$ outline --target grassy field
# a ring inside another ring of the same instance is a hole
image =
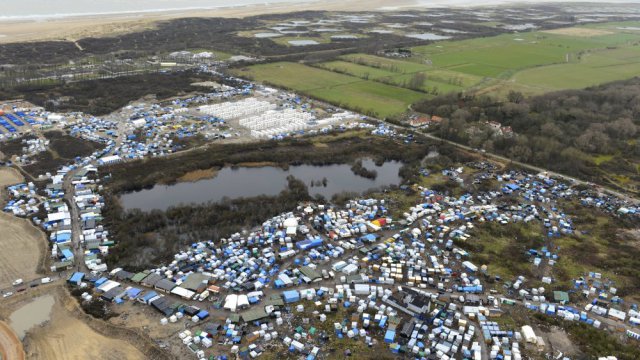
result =
[[[640,72],[640,51],[637,46],[640,32],[636,29],[638,22],[624,22],[592,25],[546,31],[514,34],[506,34],[494,37],[455,41],[440,42],[435,44],[413,48],[414,54],[413,61],[430,62],[434,68],[485,78],[484,92],[500,95],[504,95],[510,90],[515,90],[530,94],[535,94],[564,89],[579,88],[632,77]]]
[[[617,49],[608,49],[588,52],[582,56],[579,62],[531,68],[518,73],[513,78],[515,82],[537,87],[546,91],[550,91],[571,88],[583,88],[589,86],[611,81],[627,79],[640,74],[640,49],[636,47],[626,47]]]
[[[291,89],[333,104],[381,117],[387,117],[405,111],[409,104],[429,96],[419,92],[339,73],[295,63],[280,62],[276,63],[257,65],[236,71],[236,75],[250,78],[259,81]]]
[[[503,35],[459,41],[444,41],[425,46],[414,47],[412,58],[398,59],[360,53],[344,55],[336,59],[311,66],[289,63],[279,63],[256,65],[244,70],[235,71],[237,75],[291,89],[319,99],[382,118],[405,111],[410,103],[417,100],[452,92],[469,91],[504,96],[512,90],[534,95],[551,91],[584,87],[632,77],[640,73],[640,22],[620,22]],[[425,74],[425,80],[419,86],[411,83],[417,74]],[[274,41],[286,41],[290,38],[279,38]]]
[[[426,81],[418,90],[434,94],[441,94],[450,92],[461,91],[480,82],[482,78],[472,75],[459,73],[443,69],[435,69],[431,66],[414,62],[385,58],[364,54],[353,54],[344,56],[339,60],[322,63],[318,65],[325,69],[362,78],[396,85],[402,87],[407,87],[414,75],[420,73],[426,75]]]

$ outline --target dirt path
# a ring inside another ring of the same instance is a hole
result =
[[[16,335],[10,327],[4,322],[0,321],[0,359],[17,360],[25,360],[25,353],[22,344]]]

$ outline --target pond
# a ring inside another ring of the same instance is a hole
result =
[[[357,36],[353,35],[335,35],[330,37],[333,40],[357,40],[358,38]]]
[[[50,314],[55,301],[53,295],[45,295],[38,298],[22,307],[11,314],[9,318],[10,322],[10,325],[21,340],[25,337],[27,331],[37,325],[41,324],[50,319]]]
[[[279,37],[283,35],[279,33],[270,33],[266,32],[264,33],[258,33],[254,34],[254,37],[259,38],[268,38]]]
[[[316,41],[312,40],[291,40],[287,42],[293,46],[301,46],[316,45],[320,44]]]
[[[451,38],[448,36],[444,36],[431,33],[412,33],[414,34],[409,34],[405,35],[406,37],[415,38],[422,40],[442,40]]]
[[[254,167],[224,168],[218,172],[214,178],[201,180],[194,182],[185,182],[172,185],[156,185],[151,189],[125,194],[120,199],[124,209],[131,209],[138,208],[144,211],[157,210],[165,210],[170,207],[181,204],[217,202],[226,197],[232,199],[244,197],[253,197],[262,195],[275,196],[287,187],[287,177],[291,175],[302,181],[308,186],[309,192],[312,196],[321,195],[329,200],[333,195],[345,192],[363,193],[368,190],[400,184],[401,180],[399,171],[403,164],[395,161],[387,162],[380,166],[376,166],[372,160],[362,160],[363,167],[369,170],[375,170],[377,174],[375,179],[364,178],[353,173],[349,164],[339,164],[324,166],[301,165],[297,166],[290,166],[288,170],[277,167]],[[326,179],[326,187],[321,183]],[[311,186],[312,181],[315,185]]]

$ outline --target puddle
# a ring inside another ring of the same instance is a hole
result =
[[[9,318],[10,325],[21,340],[25,337],[27,331],[37,325],[44,323],[50,319],[51,311],[55,301],[53,295],[46,295],[37,298],[31,302],[25,305],[11,314]]]

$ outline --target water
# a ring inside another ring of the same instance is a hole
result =
[[[46,295],[37,298],[33,301],[12,313],[9,319],[10,321],[10,325],[21,340],[25,337],[27,331],[37,325],[41,324],[50,319],[51,311],[55,301],[53,295]]]
[[[256,33],[254,36],[254,37],[259,38],[269,38],[278,37],[282,36],[282,34],[276,33]]]
[[[303,46],[314,45],[318,45],[318,42],[317,42],[313,40],[292,40],[287,42],[293,46]]]
[[[330,37],[332,38],[330,39],[339,40],[354,40],[358,39],[358,37],[354,35],[335,35]]]
[[[236,0],[232,2],[225,0],[108,0],[26,0],[16,1],[6,0],[2,2],[2,13],[0,17],[0,21],[4,20],[47,19],[74,16],[105,15],[145,13],[168,11],[179,11],[213,9],[225,7],[240,7],[250,5],[261,5],[275,3],[289,2],[293,0]],[[311,0],[299,0],[295,3],[305,2]]]
[[[448,39],[451,37],[449,36],[444,36],[431,33],[412,33],[414,34],[410,34],[404,35],[407,37],[414,38],[422,40],[441,40]]]
[[[287,176],[291,175],[307,184],[310,195],[322,195],[329,200],[333,195],[345,192],[352,192],[361,193],[371,189],[400,184],[401,179],[398,173],[403,163],[397,162],[387,162],[378,168],[372,160],[363,160],[363,166],[370,170],[376,170],[377,175],[376,179],[369,179],[355,175],[348,164],[321,166],[302,165],[298,166],[292,166],[286,171],[277,167],[233,168],[223,168],[215,178],[191,182],[180,183],[173,185],[157,185],[151,189],[126,194],[121,197],[121,202],[125,209],[138,208],[145,211],[149,211],[155,209],[164,210],[171,206],[180,204],[214,202],[219,201],[226,197],[230,198],[251,197],[262,195],[276,196],[287,187]],[[323,181],[323,177],[327,179],[327,186],[310,186],[311,182]]]

